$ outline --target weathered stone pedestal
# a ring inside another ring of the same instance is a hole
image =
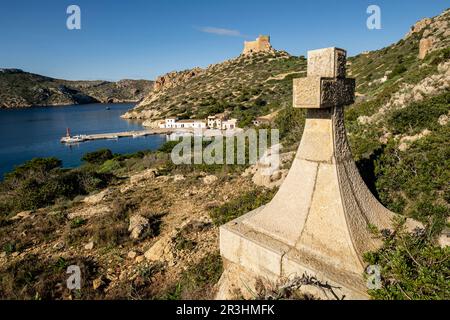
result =
[[[374,226],[381,230],[389,228],[394,214],[382,206],[368,189],[360,176],[354,161],[347,141],[343,116],[343,106],[353,103],[355,80],[345,78],[346,52],[340,49],[330,48],[308,52],[308,78],[294,79],[294,107],[308,108],[304,133],[294,161],[288,175],[273,200],[268,204],[225,225],[220,228],[220,250],[225,263],[225,271],[220,282],[218,299],[233,298],[237,288],[243,296],[251,297],[251,292],[254,288],[255,279],[260,278],[272,281],[300,276],[306,273],[341,289],[334,290],[347,299],[365,299],[367,290],[363,276],[365,264],[362,260],[363,253],[377,248],[380,244],[370,231],[368,226]],[[315,289],[304,287],[311,292],[323,298],[335,298]]]

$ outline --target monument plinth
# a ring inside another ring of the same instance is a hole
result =
[[[344,106],[353,103],[355,83],[354,79],[345,79],[346,51],[335,48],[327,48],[308,52],[308,77],[294,80],[294,108],[307,108],[305,128],[300,145],[288,175],[278,192],[270,203],[220,227],[220,249],[225,265],[225,271],[220,282],[218,299],[232,297],[237,289],[245,296],[245,288],[250,288],[257,277],[273,281],[307,274],[338,288],[337,292],[349,299],[367,299],[367,290],[363,275],[365,265],[362,258],[364,252],[375,249],[381,244],[370,231],[370,227],[374,226],[381,230],[390,228],[394,214],[380,204],[365,185],[354,162],[346,135],[343,110]],[[331,298],[318,291],[311,287],[311,292],[325,298]]]

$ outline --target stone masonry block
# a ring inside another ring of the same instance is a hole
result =
[[[307,77],[316,77],[339,78],[345,78],[346,74],[346,51],[344,50],[332,47],[333,48],[328,48],[308,51]]]
[[[304,78],[294,79],[294,83],[293,106],[297,108],[329,108],[335,106],[351,105],[354,101],[355,80],[346,78],[334,78],[308,77]]]

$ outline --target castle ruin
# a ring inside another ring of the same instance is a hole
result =
[[[262,52],[271,51],[273,50],[271,45],[270,42],[270,36],[261,35],[254,41],[245,41],[244,44],[244,49],[242,53],[242,54],[246,55],[258,52]]]

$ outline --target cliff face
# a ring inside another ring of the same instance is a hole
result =
[[[174,71],[158,77],[155,81],[154,86],[154,92],[157,92],[174,87],[185,82],[198,75],[203,74],[204,70],[200,68],[194,68],[194,69],[182,71],[180,72]]]
[[[449,20],[450,14],[450,9],[448,9],[441,14],[433,18],[426,18],[419,21],[412,26],[410,31],[405,36],[404,41],[412,37],[416,36],[420,38],[419,51],[419,59],[424,59],[427,54],[440,49],[445,48],[448,44],[450,36]]]
[[[99,102],[104,103],[135,102],[139,101],[145,97],[151,90],[153,86],[153,82],[145,80],[122,80],[117,82],[97,81],[69,81],[52,78],[30,73],[17,69],[0,69],[0,108],[13,108],[37,106],[50,106],[59,105],[82,104]]]

